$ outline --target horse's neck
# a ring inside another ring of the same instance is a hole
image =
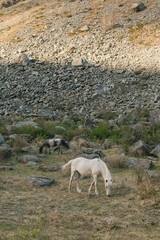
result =
[[[102,168],[102,176],[104,180],[108,179],[106,180],[111,179],[111,175],[108,168],[107,168],[106,164],[102,161],[101,160]]]

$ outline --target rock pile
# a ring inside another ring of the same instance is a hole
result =
[[[160,78],[160,49],[157,42],[150,46],[144,45],[138,48],[136,44],[129,40],[133,26],[137,29],[136,23],[140,20],[145,19],[149,22],[153,19],[153,15],[158,19],[158,9],[154,6],[152,10],[147,9],[138,13],[132,12],[130,16],[130,21],[125,19],[121,11],[117,18],[116,26],[108,31],[104,31],[100,23],[96,23],[94,18],[92,23],[87,22],[82,26],[79,25],[90,13],[87,7],[90,3],[86,0],[80,3],[74,16],[64,17],[60,13],[57,18],[58,6],[50,12],[46,11],[43,19],[37,22],[45,26],[42,32],[38,33],[33,29],[25,25],[16,35],[14,41],[7,43],[0,43],[0,116],[5,117],[12,115],[17,115],[25,117],[43,117],[55,119],[59,113],[62,113],[71,115],[76,113],[91,117],[101,109],[119,113],[128,113],[137,108],[160,109],[160,103],[159,86]],[[114,6],[110,10],[107,7],[96,16],[100,18],[105,14],[105,11],[117,10],[120,6]],[[159,30],[155,28],[154,34],[159,37]],[[149,29],[147,24],[140,26]],[[127,11],[127,4],[123,8]],[[23,41],[19,41],[22,37]],[[80,29],[84,30],[79,32]]]

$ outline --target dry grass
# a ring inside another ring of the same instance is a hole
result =
[[[18,136],[14,139],[13,144],[14,153],[15,152],[17,153],[22,152],[23,148],[26,146],[27,142],[25,138],[17,135]]]
[[[118,240],[126,239],[135,240],[151,240],[149,239],[159,240],[160,217],[157,206],[150,203],[148,199],[141,200],[138,194],[136,178],[136,173],[132,170],[120,169],[112,175],[115,182],[112,189],[112,198],[106,198],[103,180],[99,178],[98,186],[99,196],[92,195],[89,197],[87,191],[90,183],[90,179],[81,179],[80,184],[82,191],[81,195],[76,192],[76,184],[73,180],[73,185],[72,192],[68,194],[68,187],[69,177],[64,175],[60,172],[40,172],[17,162],[13,172],[1,172],[0,183],[1,199],[0,206],[1,211],[0,218],[0,233],[1,239],[10,240],[34,239],[43,240],[50,240],[52,239],[65,240],[63,239],[90,240],[96,239],[109,240],[113,239]],[[49,187],[36,188],[26,184],[26,176],[34,176],[55,178],[56,183]],[[69,154],[60,156],[53,154],[42,160],[42,164],[47,165],[61,165],[73,157]]]
[[[115,168],[116,169],[123,168],[125,166],[126,160],[126,156],[123,154],[114,154],[110,155],[106,157],[106,162],[109,164],[107,165],[113,169]]]

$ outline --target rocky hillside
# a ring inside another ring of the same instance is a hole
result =
[[[54,118],[54,114],[67,114],[71,115],[75,113],[83,114],[89,116],[94,116],[98,111],[103,110],[115,112],[118,114],[130,112],[136,108],[160,109],[160,8],[160,4],[158,0],[144,0],[142,5],[134,4],[132,0],[125,1],[109,0],[71,0],[61,1],[39,0],[29,1],[0,1],[1,7],[0,16],[0,115],[3,117],[14,115],[18,115],[26,117],[45,117]]]

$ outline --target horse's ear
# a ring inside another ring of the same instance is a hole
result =
[[[105,181],[108,182],[108,180]]]

